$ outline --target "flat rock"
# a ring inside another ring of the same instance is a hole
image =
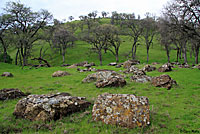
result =
[[[132,128],[139,127],[145,127],[150,124],[150,116],[149,103],[148,98],[141,96],[137,96],[130,94],[111,94],[105,93],[103,94],[98,96],[98,97],[93,107],[92,113],[92,117],[94,121],[101,121],[106,124],[110,124],[119,126],[124,127]]]
[[[0,100],[6,100],[11,99],[20,98],[27,95],[24,94],[26,93],[24,93],[18,89],[14,89],[12,88],[10,89],[4,89],[0,90]]]
[[[13,74],[9,72],[5,72],[0,76],[5,77],[13,77]]]
[[[151,65],[145,65],[142,70],[146,72],[150,72],[156,70],[156,67],[155,67]]]
[[[118,64],[115,62],[111,62],[113,63],[109,63],[108,66],[116,66]]]
[[[153,79],[152,78],[151,76],[143,75],[134,75],[130,77],[131,80],[139,83],[144,83],[149,82]]]
[[[76,68],[78,67],[74,64],[72,65],[66,68],[70,69],[72,68]]]
[[[68,72],[64,71],[57,71],[53,73],[52,76],[53,77],[60,77],[68,75],[70,75]]]
[[[166,74],[156,77],[152,78],[151,82],[152,84],[153,85],[157,87],[163,87],[169,89],[167,90],[172,89],[170,88],[174,85],[177,85],[176,81],[172,79],[169,75],[164,75]]]
[[[36,95],[30,95],[23,99],[19,100],[19,101],[16,106],[13,115],[14,115],[18,118],[23,118],[28,119],[34,121],[40,120],[44,121],[57,120],[63,117],[73,113],[76,112],[83,110],[89,107],[91,103],[86,101],[85,98],[86,97],[73,97],[68,95],[70,94],[66,93],[58,93],[56,94]]]
[[[154,62],[150,64],[155,65],[161,64],[157,62]]]
[[[170,63],[166,63],[168,64],[165,64],[158,68],[158,71],[161,72],[167,72],[172,71],[172,65]]]

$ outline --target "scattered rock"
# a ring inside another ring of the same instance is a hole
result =
[[[192,68],[196,68],[200,70],[200,64],[197,65]]]
[[[72,68],[76,68],[78,67],[74,64],[72,65],[66,68],[68,68],[68,69]]]
[[[154,62],[150,64],[155,65],[161,64],[157,62]]]
[[[59,93],[55,94],[37,95],[30,95],[25,98],[20,100],[17,104],[16,106],[13,114],[18,118],[23,118],[28,119],[34,121],[40,120],[44,121],[57,120],[65,116],[85,109],[89,107],[91,103],[86,101],[85,98],[86,97],[73,97],[68,95],[70,94],[66,93]]]
[[[182,65],[178,62],[171,62],[172,65]]]
[[[0,76],[5,77],[13,77],[13,74],[9,72],[5,72]]]
[[[133,73],[135,75],[146,75],[146,73],[142,70],[141,70],[133,65],[131,67],[124,71],[124,73]]]
[[[85,67],[89,69],[91,66],[91,64],[84,64],[84,68]]]
[[[95,73],[96,69],[94,68],[89,68],[83,69],[77,68],[77,71],[82,72],[94,71]]]
[[[123,64],[124,68],[127,69],[131,67],[133,65],[141,64],[140,63],[140,61],[136,60],[127,60],[129,61],[125,61]]]
[[[57,71],[53,73],[52,76],[53,77],[60,77],[68,75],[70,75],[68,72],[64,71]]]
[[[111,76],[113,77],[108,77],[110,78],[102,80],[98,80],[96,83],[96,87],[98,88],[109,87],[122,87],[127,84],[126,83],[126,82],[124,78],[117,76]]]
[[[93,62],[90,63],[91,66],[95,66],[95,63]]]
[[[127,83],[126,82],[124,79],[125,76],[119,74],[113,71],[99,71],[101,72],[97,72],[89,75],[84,79],[81,81],[85,83],[88,82],[92,82],[96,81],[96,87],[100,87],[113,86],[120,87],[118,86],[123,86]]]
[[[25,96],[27,95],[18,89],[14,89],[12,88],[10,89],[4,89],[0,90],[0,100],[6,100],[11,99],[20,98],[24,96]]]
[[[150,114],[148,98],[142,96],[138,97],[134,95],[130,94],[111,94],[105,93],[103,94],[98,96],[98,97],[93,107],[92,113],[92,117],[94,121],[101,121],[106,124],[119,125],[117,126],[132,128],[139,126],[137,127],[144,127],[150,124]]]
[[[118,64],[115,62],[111,62],[113,63],[109,63],[108,66],[116,66]]]
[[[123,65],[123,63],[120,63],[115,66],[117,68],[121,68]]]
[[[75,64],[77,66],[82,66],[82,68],[85,64],[89,64],[88,61],[85,61]]]
[[[136,82],[143,83],[149,82],[153,79],[152,78],[151,76],[143,75],[134,75],[130,77],[131,80]]]
[[[176,81],[172,79],[169,75],[164,75],[166,74],[156,77],[152,78],[151,82],[152,84],[153,85],[157,87],[163,87],[169,89],[167,90],[172,89],[170,88],[174,85],[177,85]]]
[[[148,72],[150,72],[156,70],[156,67],[149,65],[145,65],[142,70]]]
[[[61,67],[63,67],[72,66],[69,64],[65,64],[61,65]]]
[[[190,68],[190,66],[186,63],[182,63],[184,64],[179,65],[179,68]]]
[[[159,68],[158,69],[159,72],[167,72],[172,71],[172,65],[169,63],[167,63],[163,65]]]

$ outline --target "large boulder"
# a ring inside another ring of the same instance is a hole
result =
[[[57,71],[53,73],[52,76],[53,77],[60,77],[68,75],[70,75],[68,72],[64,71]]]
[[[92,113],[92,117],[94,121],[102,121],[103,123],[115,125],[124,127],[133,128],[138,126],[139,127],[144,127],[150,124],[150,114],[148,98],[142,96],[138,97],[134,95],[130,94],[111,94],[105,93],[103,94],[98,96],[98,97],[93,107]]]
[[[96,81],[95,85],[97,86],[95,87],[100,87],[113,86],[117,87],[121,86],[121,87],[125,85],[126,83],[125,79],[123,78],[126,77],[122,75],[117,73],[114,71],[100,71],[89,75],[81,81],[84,83],[89,82],[94,82]]]
[[[172,71],[172,65],[170,63],[166,63],[168,64],[165,64],[158,68],[158,71],[161,72],[167,72]]]
[[[127,84],[126,83],[126,82],[124,78],[117,76],[113,76],[111,77],[107,78],[109,79],[99,80],[95,83],[97,88],[110,87],[122,87]]]
[[[86,97],[73,97],[68,95],[70,94],[66,93],[58,93],[56,94],[36,95],[30,95],[25,98],[20,100],[17,104],[16,106],[13,114],[18,118],[23,118],[28,119],[34,121],[40,120],[45,121],[56,120],[61,118],[65,116],[85,109],[89,107],[91,103],[86,101],[85,98]]]
[[[144,66],[142,70],[146,72],[150,72],[156,70],[156,67],[155,67],[151,65],[148,65],[148,64]]]
[[[151,76],[143,75],[134,75],[130,77],[131,80],[136,82],[143,83],[149,82],[153,79],[152,78]]]
[[[124,73],[133,73],[135,75],[146,75],[146,73],[142,70],[138,68],[133,65],[131,67],[124,71]]]
[[[13,74],[9,72],[5,72],[0,76],[5,77],[13,77]]]
[[[170,88],[174,85],[177,85],[176,81],[172,79],[169,75],[164,75],[166,74],[156,77],[152,78],[151,82],[152,84],[153,85],[157,87],[163,87],[168,89],[172,89]]]
[[[0,90],[0,100],[6,100],[11,99],[20,98],[27,95],[24,94],[26,93],[24,93],[18,89],[14,89],[12,88],[10,89],[4,89]]]
[[[126,69],[130,68],[133,64],[134,65],[140,64],[140,61],[136,60],[127,60],[129,61],[126,61],[123,63],[123,67]]]

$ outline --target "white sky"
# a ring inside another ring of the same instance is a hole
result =
[[[77,20],[80,15],[86,15],[90,12],[97,10],[99,13],[99,16],[102,11],[110,12],[110,15],[112,11],[116,11],[119,13],[135,13],[136,17],[139,13],[142,18],[146,12],[149,12],[158,15],[156,16],[160,16],[160,12],[165,4],[166,4],[168,0],[20,0],[21,2],[22,3],[29,7],[30,7],[35,11],[37,11],[41,9],[46,9],[53,14],[54,18],[61,20],[66,19],[67,21],[69,16],[74,16]],[[0,13],[4,12],[3,11],[2,9],[3,7],[4,9],[6,1],[7,2],[11,0],[0,0]]]

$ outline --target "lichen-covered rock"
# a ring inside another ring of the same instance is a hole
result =
[[[149,82],[153,79],[152,78],[151,76],[143,75],[134,75],[130,77],[131,80],[136,82],[143,83]]]
[[[68,75],[70,75],[68,72],[64,71],[57,71],[53,73],[52,76],[53,77],[60,77]]]
[[[117,76],[113,76],[111,77],[107,78],[109,79],[103,79],[99,80],[95,83],[97,88],[110,87],[122,87],[127,84],[126,83],[126,82],[124,78]]]
[[[85,100],[85,97],[73,97],[68,95],[70,94],[66,93],[58,93],[56,94],[36,95],[30,95],[25,98],[20,100],[17,104],[16,106],[13,114],[18,118],[18,117],[28,119],[33,121],[40,120],[45,121],[56,120],[61,118],[65,116],[73,113],[79,111],[84,110],[84,109],[89,107],[90,103]]]
[[[97,86],[95,87],[103,87],[112,86],[119,87],[119,86],[121,87],[127,84],[126,83],[126,82],[124,78],[126,76],[117,73],[114,71],[100,71],[89,75],[81,81],[84,83],[94,82],[96,81],[95,85]]]
[[[0,90],[0,100],[6,100],[11,99],[20,98],[27,95],[24,94],[26,93],[24,93],[18,89],[14,89],[12,88],[10,89],[4,89]]]
[[[5,72],[0,76],[5,77],[13,77],[13,74],[9,72]]]
[[[129,61],[126,61],[123,63],[123,67],[126,69],[130,68],[133,64],[134,65],[140,64],[140,61],[136,60],[127,60]]]
[[[169,63],[162,65],[159,69],[158,67],[158,71],[161,72],[167,72],[172,71],[172,65]]]
[[[98,96],[97,100],[95,102],[94,107],[93,105],[92,116],[94,121],[102,121],[103,123],[121,126],[124,127],[133,128],[138,126],[139,127],[144,127],[150,124],[150,114],[148,98],[142,96],[138,97],[134,95],[128,94],[111,94],[105,93],[103,94]]]
[[[196,68],[200,70],[200,64],[197,65],[192,68]]]
[[[177,85],[176,81],[172,79],[169,75],[164,75],[166,74],[156,77],[152,78],[151,82],[152,84],[153,85],[157,87],[163,87],[168,89],[172,89],[170,88],[174,85]]]
[[[150,72],[156,70],[156,67],[149,65],[145,65],[142,70],[146,72]]]
[[[138,68],[133,65],[131,67],[124,71],[124,73],[133,73],[135,75],[146,75],[146,73],[142,70]]]

